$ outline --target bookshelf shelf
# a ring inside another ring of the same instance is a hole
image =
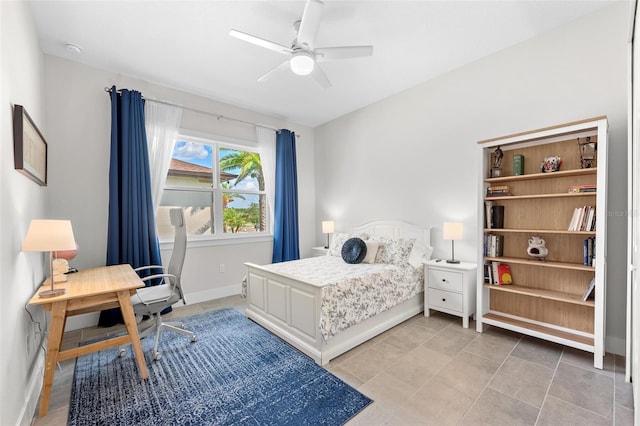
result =
[[[490,201],[502,201],[507,200],[509,201],[527,199],[538,199],[561,198],[568,198],[589,197],[596,198],[597,194],[596,192],[592,192],[572,193],[567,192],[565,193],[542,194],[520,195],[498,196],[489,196],[485,197],[485,200]]]
[[[560,177],[567,177],[591,175],[597,175],[597,168],[590,168],[588,169],[582,169],[562,170],[550,173],[534,173],[516,176],[507,176],[492,178],[485,178],[484,181],[492,185],[505,183],[519,181],[538,179],[556,179]]]
[[[482,243],[478,251],[477,302],[477,331],[482,332],[485,324],[504,328],[591,352],[595,367],[602,369],[604,353],[604,302],[606,291],[605,267],[606,251],[607,129],[608,125],[605,116],[478,142],[482,148],[478,200],[479,238]],[[588,137],[597,143],[597,167],[582,169],[578,145]],[[561,171],[540,174],[540,165],[545,158],[555,156],[562,158]],[[508,264],[513,285],[489,284],[496,277],[499,264]],[[501,177],[489,177],[495,165],[495,158],[501,158]],[[532,252],[529,241],[537,242],[533,237],[544,239],[544,248]],[[512,176],[514,159],[524,166],[522,175]],[[590,282],[594,284],[594,298],[582,300]],[[494,191],[505,190],[514,195],[486,195],[491,186]],[[546,255],[543,261],[533,258],[537,253]],[[568,228],[587,229],[593,227],[590,231],[569,231]],[[502,154],[494,158],[499,147]],[[569,192],[583,188],[584,192]]]
[[[592,266],[587,266],[582,264],[566,262],[544,261],[533,259],[509,257],[492,257],[484,256],[485,261],[493,262],[493,261],[502,263],[513,264],[519,264],[536,267],[545,268],[553,268],[577,270],[594,272],[595,268]]]
[[[569,346],[588,351],[593,352],[595,347],[593,336],[579,334],[566,330],[562,330],[531,322],[524,318],[505,316],[495,312],[486,313],[482,318],[482,322],[499,327],[508,329],[552,341]]]
[[[597,235],[595,231],[575,231],[547,229],[519,229],[497,228],[484,228],[484,233],[511,233],[534,234],[559,234],[571,236],[571,235],[587,237],[593,236]]]
[[[595,303],[591,300],[583,301],[580,295],[571,294],[558,291],[532,288],[525,286],[520,286],[515,284],[507,285],[500,285],[484,284],[484,287],[488,288],[492,291],[502,291],[520,294],[532,297],[536,297],[544,299],[553,300],[565,303],[594,307]]]

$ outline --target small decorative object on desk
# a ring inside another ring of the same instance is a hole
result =
[[[548,254],[548,248],[546,247],[546,243],[544,239],[538,236],[533,236],[528,240],[529,245],[527,250],[527,254],[531,257],[536,258],[540,260],[544,260]]]
[[[491,160],[492,163],[491,176],[489,176],[493,178],[502,176],[502,170],[503,152],[499,145],[491,154],[492,159]]]
[[[596,167],[597,159],[597,142],[592,142],[591,137],[587,136],[582,143],[580,138],[577,139],[577,143],[579,148],[580,154],[580,160],[581,168],[591,168]]]
[[[541,173],[555,172],[559,171],[562,164],[562,159],[558,156],[549,156],[544,159],[541,165]]]

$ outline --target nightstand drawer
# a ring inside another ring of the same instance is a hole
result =
[[[463,299],[461,293],[454,293],[432,288],[428,288],[429,296],[429,305],[447,309],[458,312],[462,312],[462,304]]]
[[[461,293],[463,290],[463,277],[462,273],[438,270],[429,268],[428,273],[428,287],[449,291],[452,291]]]

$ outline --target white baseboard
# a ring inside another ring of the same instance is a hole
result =
[[[18,424],[22,426],[28,426],[32,424],[34,416],[38,408],[38,404],[43,382],[43,373],[45,365],[45,352],[39,349],[33,363],[33,367],[30,371],[31,373],[28,379],[25,395],[24,403],[20,411],[19,420]]]
[[[185,293],[185,297],[187,304],[191,304],[214,300],[236,295],[241,294],[241,284],[237,284],[219,288],[218,288],[197,292],[189,293]]]

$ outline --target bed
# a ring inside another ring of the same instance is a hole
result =
[[[352,227],[349,233],[334,233],[328,255],[262,266],[246,262],[247,272],[246,283],[247,301],[246,316],[289,343],[321,365],[423,311],[424,271],[423,264],[431,256],[430,229],[401,221],[377,220]],[[370,243],[379,246],[378,256],[361,263],[351,264],[345,262],[340,254],[343,242],[354,237],[363,238],[372,254]]]

